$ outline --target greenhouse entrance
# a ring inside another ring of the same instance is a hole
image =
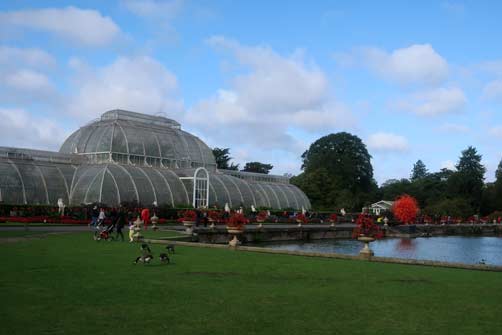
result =
[[[196,169],[194,174],[193,181],[193,199],[192,204],[194,208],[207,208],[209,203],[209,176],[208,172],[205,168],[201,167]]]

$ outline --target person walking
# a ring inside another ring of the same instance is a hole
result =
[[[127,220],[127,216],[124,209],[122,208],[120,208],[120,209],[117,216],[116,223],[116,230],[117,228],[116,234],[116,238],[117,240],[120,234],[121,240],[122,241],[124,241],[124,236],[122,232],[122,228],[123,229],[125,225]]]
[[[150,213],[148,208],[144,208],[141,212],[141,220],[142,220],[144,225],[144,229],[147,230],[147,228],[150,218]]]
[[[98,216],[98,222],[97,226],[101,226],[99,225],[104,224],[106,218],[106,214],[105,213],[104,208],[101,208]],[[112,223],[113,225],[113,222]]]
[[[94,227],[97,226],[98,219],[99,215],[98,207],[96,206],[94,206],[91,211],[91,221],[90,225]]]

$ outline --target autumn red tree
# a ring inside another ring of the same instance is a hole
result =
[[[415,221],[419,209],[417,201],[414,197],[405,194],[397,198],[392,207],[392,211],[396,219],[405,224],[409,224]]]

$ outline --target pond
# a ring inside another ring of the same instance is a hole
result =
[[[449,236],[447,237],[440,237],[418,238],[413,239],[405,238],[393,238],[378,240],[370,244],[371,248],[374,252],[375,256],[438,261],[447,262],[471,264],[478,264],[483,261],[487,264],[492,265],[502,265],[502,237],[469,237]],[[299,241],[260,243],[259,246],[275,249],[298,251],[334,253],[357,255],[363,246],[363,243],[356,240],[317,240],[307,242]]]

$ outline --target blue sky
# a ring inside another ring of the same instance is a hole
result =
[[[309,1],[183,1],[13,1],[0,4],[0,145],[55,150],[72,131],[110,109],[119,108],[154,114],[159,112],[179,121],[184,129],[196,134],[212,147],[229,147],[236,162],[259,161],[273,164],[275,174],[300,173],[300,155],[317,138],[337,131],[348,131],[362,138],[370,151],[376,179],[380,183],[390,178],[408,177],[414,162],[421,158],[431,172],[454,165],[463,149],[472,144],[481,153],[487,169],[486,180],[493,180],[494,171],[502,156],[499,143],[502,138],[502,48],[500,43],[502,2],[496,1]]]

